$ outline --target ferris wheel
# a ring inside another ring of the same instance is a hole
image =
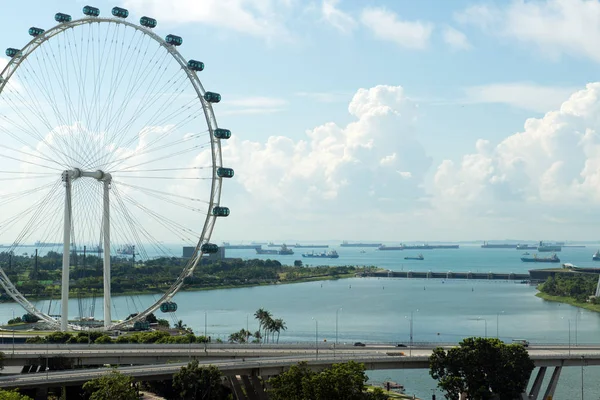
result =
[[[10,271],[10,261],[0,260],[0,284],[28,313],[63,331],[74,327],[69,321],[69,288],[74,256],[96,254],[103,279],[103,323],[99,329],[116,329],[139,322],[158,309],[167,312],[177,309],[172,299],[204,255],[218,252],[218,247],[209,241],[216,218],[229,216],[229,208],[220,205],[222,180],[233,177],[234,170],[222,166],[221,141],[230,138],[231,132],[218,126],[212,107],[222,99],[218,93],[205,90],[199,78],[205,66],[201,61],[185,59],[178,50],[184,39],[172,34],[162,37],[153,32],[158,21],[144,15],[137,24],[128,21],[129,11],[115,6],[109,17],[102,16],[98,8],[85,6],[80,20],[60,12],[55,15],[56,26],[46,30],[36,27],[29,28],[30,40],[23,48],[7,48],[8,63],[0,74],[0,256],[5,258],[28,251],[38,250],[57,255],[57,271],[62,268],[60,286],[61,300],[60,316],[42,310],[26,298]],[[111,263],[126,255],[149,259],[159,256],[177,256],[169,243],[186,244],[193,249],[177,278],[153,304],[125,321],[113,321],[111,313]]]

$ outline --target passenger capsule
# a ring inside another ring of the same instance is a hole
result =
[[[229,208],[225,207],[217,206],[218,207],[214,207],[212,211],[213,216],[222,217],[226,217],[230,215],[230,211]]]
[[[141,25],[148,28],[155,28],[157,25],[157,21],[156,19],[144,16],[140,18],[140,25]]]
[[[35,27],[31,27],[30,29],[29,27],[29,35],[35,37],[36,37],[43,34],[46,31],[43,29]]]
[[[162,303],[160,307],[161,312],[173,312],[177,311],[177,303],[171,302],[164,302],[166,303]]]
[[[175,35],[170,34],[166,36],[166,42],[174,46],[178,46],[182,45],[183,41],[184,40],[180,37]]]
[[[57,13],[56,15],[55,13],[55,20],[60,23],[65,23],[70,22],[72,21],[72,17],[70,15],[61,13]]]
[[[85,6],[83,9],[83,13],[88,16],[94,17],[98,17],[100,15],[100,11],[98,8],[91,6]]]
[[[191,70],[199,72],[204,70],[204,63],[199,61],[193,60],[189,60],[187,64],[188,68]]]
[[[234,170],[231,168],[229,168],[221,167],[217,169],[217,175],[222,178],[232,178],[234,175]]]
[[[21,51],[19,49],[11,48],[7,48],[5,52],[6,56],[13,58],[14,57],[20,54]]]
[[[202,253],[213,254],[218,252],[218,245],[210,243],[204,243],[201,247],[201,251]]]
[[[114,7],[112,10],[112,15],[119,18],[127,18],[129,15],[129,11],[126,9],[118,7]]]
[[[206,92],[204,95],[204,99],[209,102],[212,103],[219,103],[221,100],[221,95],[217,93],[211,92]]]
[[[215,137],[219,139],[229,139],[231,136],[231,131],[227,129],[218,128],[214,130],[214,137]]]
[[[150,325],[149,322],[143,321],[145,322],[140,321],[136,321],[133,326],[134,330],[138,330],[142,331],[149,330]]]

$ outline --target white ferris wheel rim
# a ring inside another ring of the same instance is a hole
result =
[[[88,24],[103,23],[117,24],[132,28],[157,42],[160,46],[164,47],[185,73],[201,103],[210,136],[210,144],[212,159],[212,174],[209,204],[201,234],[198,240],[192,256],[176,280],[162,296],[149,307],[132,318],[111,324],[96,330],[115,330],[143,319],[148,315],[160,308],[161,304],[170,301],[183,285],[184,279],[192,274],[202,256],[201,248],[202,244],[209,243],[217,216],[213,215],[210,210],[220,205],[222,182],[222,178],[218,176],[216,172],[222,165],[221,142],[213,135],[218,126],[211,103],[203,98],[206,91],[196,73],[188,68],[187,61],[179,52],[175,46],[169,44],[150,29],[119,18],[91,17],[85,17],[67,22],[62,22],[35,37],[21,49],[19,55],[10,59],[6,66],[0,73],[0,94],[24,60],[44,43],[70,29]],[[0,266],[0,284],[11,298],[21,305],[24,309],[52,326],[58,326],[59,322],[33,305],[16,287],[10,280],[4,271]],[[80,329],[79,325],[69,325],[74,329]]]

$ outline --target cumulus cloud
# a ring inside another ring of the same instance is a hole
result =
[[[344,33],[348,33],[354,29],[356,25],[356,21],[348,14],[340,10],[337,6],[341,0],[323,0],[321,11],[323,18],[339,31]]]
[[[294,140],[285,136],[272,136],[265,143],[243,140],[233,137],[223,149],[224,158],[236,169],[236,180],[250,197],[267,207],[270,212],[320,212],[339,213],[374,212],[382,209],[397,210],[419,201],[424,194],[422,183],[431,161],[418,141],[414,126],[417,115],[415,104],[407,98],[401,86],[377,86],[369,89],[360,89],[354,96],[348,108],[354,120],[345,126],[330,122],[308,130],[302,140]]]
[[[428,22],[416,21],[408,21],[402,20],[393,12],[384,8],[365,8],[361,14],[361,22],[379,39],[393,42],[399,46],[411,49],[423,49],[428,46],[430,37],[433,30],[433,24]]]
[[[484,4],[471,6],[456,15],[456,19],[460,22],[476,26],[490,33],[510,38],[534,47],[547,56],[557,58],[564,54],[584,56],[600,63],[600,54],[597,50],[600,45],[600,2],[585,0],[564,0],[530,1],[514,0],[505,3],[503,7],[498,7]]]
[[[452,27],[449,26],[444,29],[443,34],[443,38],[444,42],[448,44],[452,50],[467,50],[472,47],[469,41],[464,33]]]
[[[292,5],[290,0],[205,0],[201,1],[193,0],[180,0],[172,2],[166,2],[162,0],[125,0],[124,5],[137,13],[160,16],[160,21],[180,23],[188,23],[199,22],[259,37],[274,38],[287,36],[288,32],[283,21],[283,15],[289,12]]]
[[[476,151],[466,155],[459,161],[445,160],[439,165],[435,174],[435,202],[437,207],[467,211],[471,214],[505,216],[530,216],[534,213],[539,216],[548,215],[559,219],[566,216],[572,217],[575,209],[580,218],[588,212],[599,213],[598,203],[600,196],[600,83],[590,83],[585,88],[571,95],[557,110],[546,113],[543,118],[531,118],[526,121],[522,132],[511,135],[495,146],[484,140],[476,142]]]

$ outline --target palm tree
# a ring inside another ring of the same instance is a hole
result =
[[[257,332],[260,332],[263,325],[265,321],[266,315],[267,317],[268,313],[269,312],[262,308],[260,308],[255,312],[254,316],[257,321],[258,319],[259,325],[259,331]]]
[[[279,341],[280,333],[283,329],[283,331],[287,330],[287,327],[284,321],[280,318],[278,319],[276,319],[275,322],[277,329],[276,328],[277,334],[277,344]]]

